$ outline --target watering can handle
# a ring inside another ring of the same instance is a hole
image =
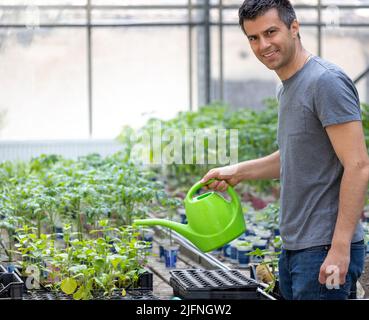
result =
[[[190,201],[191,202],[196,191],[209,184],[210,184],[215,181],[215,179],[211,179],[204,183],[203,183],[199,181],[191,187],[186,196],[186,201]],[[239,199],[237,194],[231,186],[228,186],[227,191],[230,196],[232,200],[232,204],[239,202]]]

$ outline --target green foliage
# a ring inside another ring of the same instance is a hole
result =
[[[280,251],[276,251],[274,252],[267,249],[263,250],[262,251],[259,247],[252,252],[248,253],[248,255],[257,257],[263,260],[260,264],[260,265],[266,267],[268,271],[270,267],[271,269],[270,276],[272,277],[271,281],[265,290],[268,293],[273,291],[275,287],[276,281],[278,280],[276,276],[276,270],[278,267],[278,263],[279,259],[278,258],[281,252]]]
[[[79,240],[75,238],[76,233],[71,232],[70,224],[65,226],[64,241],[63,246],[57,246],[51,235],[42,234],[39,238],[35,229],[25,226],[18,231],[16,248],[21,257],[21,264],[24,275],[27,276],[27,266],[37,267],[40,272],[39,282],[42,286],[71,295],[77,300],[85,300],[92,299],[97,295],[110,296],[117,290],[123,294],[128,287],[133,287],[137,284],[140,274],[145,271],[143,267],[147,261],[147,243],[138,239],[139,232],[132,227],[109,227],[108,220],[98,222],[99,228],[90,232],[101,235],[96,238],[86,240]]]
[[[253,222],[253,223],[257,225],[262,226],[273,231],[273,229],[277,229],[278,227],[279,211],[280,210],[278,201],[277,203],[272,203],[268,204],[265,208],[258,211],[251,213],[253,214],[249,217]]]
[[[176,199],[169,199],[161,182],[154,180],[152,172],[136,167],[133,163],[123,161],[121,153],[112,156],[103,158],[97,154],[93,154],[80,158],[76,161],[67,160],[55,155],[43,155],[33,159],[29,162],[5,162],[0,165],[0,213],[1,221],[0,228],[6,230],[11,238],[13,230],[24,224],[35,227],[39,238],[43,231],[52,234],[55,227],[69,222],[78,234],[79,241],[83,239],[85,233],[88,237],[88,230],[95,228],[97,220],[108,219],[114,226],[131,225],[133,218],[144,218],[149,210],[154,211],[178,206]],[[3,241],[1,245],[5,247]]]
[[[364,130],[366,145],[368,149],[369,146],[369,104],[362,103],[361,105],[362,117],[362,121]]]
[[[185,131],[189,129],[206,129],[210,130],[215,129],[234,129],[238,130],[238,157],[239,161],[248,160],[268,155],[278,149],[276,141],[278,105],[276,100],[272,99],[265,99],[266,109],[258,112],[248,108],[237,110],[232,110],[229,106],[217,102],[200,108],[197,112],[180,112],[175,118],[165,121],[157,119],[150,119],[145,126],[137,132],[126,126],[117,139],[122,142],[125,155],[128,156],[132,150],[134,144],[130,138],[134,136],[142,136],[144,132],[152,135],[154,127],[160,122],[161,134],[168,133],[172,129],[180,130],[182,141],[182,162],[185,163],[185,148],[186,144],[185,137]],[[157,168],[157,172],[165,176],[165,181],[173,188],[189,187],[195,181],[199,180],[208,170],[219,165],[211,164],[196,164],[196,157],[194,153],[193,158],[193,164],[181,164],[175,163]],[[279,185],[277,181],[249,181],[248,183],[259,191],[269,190],[273,186]],[[204,147],[205,151],[205,160],[208,156],[208,141],[205,139]],[[171,141],[167,142],[162,142],[162,148],[164,149]],[[229,133],[228,131],[227,144],[229,140]],[[140,142],[134,141],[139,144]]]

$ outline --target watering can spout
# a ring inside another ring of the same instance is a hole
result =
[[[134,220],[134,225],[151,226],[158,225],[166,227],[175,231],[182,235],[186,238],[189,238],[192,234],[193,233],[190,229],[188,225],[179,223],[172,221],[164,219],[136,219],[138,220]]]

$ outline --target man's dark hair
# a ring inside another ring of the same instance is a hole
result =
[[[278,12],[279,17],[282,22],[290,29],[292,22],[296,19],[296,15],[293,7],[289,0],[245,0],[239,9],[239,24],[246,35],[246,31],[243,24],[244,20],[253,20],[260,16],[264,15],[268,10],[275,8]],[[299,39],[300,37],[299,33],[298,35]]]

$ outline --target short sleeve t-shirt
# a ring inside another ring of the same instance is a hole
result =
[[[281,187],[280,204],[280,230],[284,248],[288,250],[298,250],[314,246],[330,244],[332,240],[338,212],[339,192],[343,169],[326,132],[325,127],[330,125],[343,123],[351,121],[361,121],[360,104],[357,91],[353,83],[345,73],[337,66],[318,57],[312,57],[303,67],[290,78],[283,82],[277,95],[279,103],[278,126],[277,142],[279,146],[281,163],[280,174]],[[362,225],[358,223],[352,241],[355,242],[363,239]]]

